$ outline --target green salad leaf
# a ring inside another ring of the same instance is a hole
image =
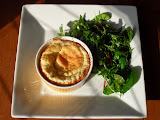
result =
[[[101,14],[100,14],[94,17],[96,18],[92,19],[92,21],[99,21],[104,20],[102,21],[109,20],[111,17],[109,14],[103,13]]]
[[[80,16],[79,20],[72,21],[73,25],[72,26],[69,30],[64,33],[62,24],[59,29],[60,33],[57,34],[60,36],[72,36],[77,38],[87,44],[91,51],[93,56],[94,62],[94,64],[93,71],[99,75],[102,75],[106,81],[107,84],[103,91],[104,94],[109,95],[113,93],[118,93],[123,94],[127,92],[135,83],[133,79],[133,73],[131,68],[130,67],[130,62],[132,51],[130,44],[134,36],[133,29],[130,27],[128,27],[123,30],[122,31],[122,27],[118,28],[116,28],[112,27],[109,21],[112,17],[107,13],[103,13],[96,16],[91,20],[86,20],[85,15],[84,16]]]
[[[61,32],[57,34],[60,36],[64,36],[63,31],[63,26],[61,25],[59,29],[60,31]]]
[[[126,84],[123,84],[120,92],[124,94],[125,93],[134,85],[133,77],[133,73],[132,70],[131,70],[130,74],[125,83]]]

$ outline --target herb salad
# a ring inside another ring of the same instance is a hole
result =
[[[113,28],[107,21],[111,18],[110,14],[106,13],[103,13],[96,16],[91,20],[86,20],[85,15],[82,18],[81,14],[79,20],[72,21],[73,24],[69,31],[64,32],[63,30],[63,26],[61,25],[59,29],[60,29],[60,33],[57,34],[60,36],[70,36],[75,37],[81,40],[88,45],[92,53],[94,61],[93,72],[103,76],[107,83],[103,91],[104,94],[109,95],[113,93],[118,93],[123,94],[127,92],[133,85],[133,72],[130,66],[130,62],[132,51],[130,44],[134,36],[132,28],[130,27],[125,28],[125,30],[122,30],[122,26],[121,28]]]

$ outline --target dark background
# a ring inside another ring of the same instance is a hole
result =
[[[82,0],[78,1],[74,0],[39,0],[43,3],[46,4],[93,4],[114,5],[130,5],[135,6],[137,7],[139,26],[140,30],[140,34],[142,53],[144,71],[144,75],[146,91],[146,96],[147,100],[160,100],[159,85],[160,87],[160,60],[158,34],[158,30],[160,34],[160,0]],[[4,27],[7,24],[19,15],[21,14],[21,11],[22,5],[37,2],[37,0],[5,0],[3,1],[1,0],[0,5],[0,29]],[[159,38],[160,40],[160,36],[159,34]]]

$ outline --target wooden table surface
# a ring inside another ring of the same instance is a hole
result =
[[[16,119],[11,117],[11,109],[12,97],[13,83],[15,63],[16,58],[16,54],[18,39],[20,19],[21,18],[20,14],[22,5],[28,3],[72,3],[103,4],[110,4],[115,5],[113,4],[132,5],[137,6],[138,14],[139,26],[140,28],[142,53],[144,69],[144,74],[146,91],[147,103],[147,118],[143,118],[146,120],[160,120],[160,97],[159,88],[160,80],[159,76],[160,60],[159,52],[160,40],[160,7],[159,9],[160,2],[152,0],[152,2],[142,0],[138,1],[132,0],[125,0],[114,2],[115,1],[109,2],[106,0],[100,2],[97,0],[87,1],[83,0],[76,2],[73,0],[67,0],[68,2],[64,0],[57,1],[43,0],[39,1],[33,0],[29,2],[25,1],[22,2],[18,0],[13,2],[8,0],[6,2],[2,2],[0,6],[0,43],[0,120],[7,120]],[[11,5],[8,5],[7,2],[11,2]],[[31,120],[34,118],[30,119]],[[124,119],[119,119],[122,120]]]

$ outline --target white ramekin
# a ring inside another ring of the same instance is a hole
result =
[[[75,90],[81,87],[85,82],[90,74],[92,70],[93,64],[93,57],[91,52],[87,45],[83,42],[79,40],[76,38],[68,36],[61,36],[63,37],[59,37],[53,38],[44,43],[39,49],[36,55],[35,62],[36,69],[39,75],[42,79],[47,85],[47,86],[56,91],[65,93],[74,91]],[[47,46],[51,43],[53,39],[58,39],[56,38],[60,38],[60,39],[72,41],[78,43],[82,46],[84,47],[84,48],[88,53],[90,60],[90,67],[88,73],[84,79],[77,83],[69,86],[59,86],[52,83],[45,79],[41,73],[39,66],[40,58],[42,53]]]

